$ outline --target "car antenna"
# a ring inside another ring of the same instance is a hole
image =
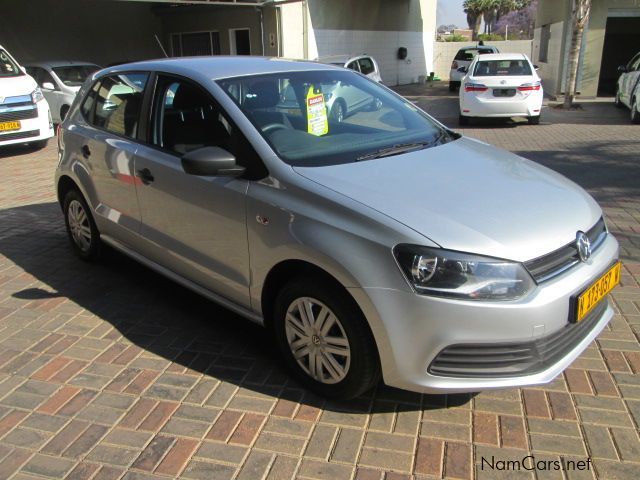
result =
[[[169,58],[169,56],[163,46],[160,40],[157,35],[154,35],[154,36],[163,53],[166,58]]]

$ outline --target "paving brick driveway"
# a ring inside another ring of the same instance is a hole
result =
[[[627,113],[607,104],[589,103],[583,111],[566,113],[547,109],[540,127],[513,122],[472,125],[464,133],[506,148],[556,169],[586,187],[603,204],[609,225],[621,242],[624,263],[623,284],[613,295],[618,313],[608,328],[565,374],[543,388],[502,390],[475,395],[435,396],[414,394],[381,387],[365,398],[346,404],[328,403],[306,392],[289,379],[261,329],[187,291],[114,252],[98,265],[88,265],[72,257],[63,229],[62,217],[55,201],[52,178],[56,162],[55,143],[36,153],[21,148],[0,152],[0,479],[55,478],[84,479],[154,478],[227,479],[297,478],[368,479],[503,477],[576,478],[640,478],[640,342],[640,127],[628,124]],[[518,460],[533,454],[536,460],[591,460],[588,470],[518,472],[482,469],[482,460]],[[401,91],[451,126],[457,127],[457,102],[443,87],[405,87]]]

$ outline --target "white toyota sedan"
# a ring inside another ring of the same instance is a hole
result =
[[[467,125],[470,117],[501,117],[505,118],[516,117],[527,117],[529,124],[539,124],[543,98],[543,91],[540,77],[536,74],[536,69],[525,54],[489,54],[476,57],[467,70],[460,89],[459,99],[460,109],[460,125]]]

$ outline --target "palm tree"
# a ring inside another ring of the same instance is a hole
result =
[[[484,6],[484,0],[465,0],[463,3],[463,9],[467,16],[467,22],[469,27],[472,31],[472,36],[473,40],[477,40],[478,33],[482,19],[482,15]]]

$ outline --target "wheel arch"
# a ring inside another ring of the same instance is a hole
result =
[[[86,197],[82,191],[79,186],[70,176],[66,175],[62,175],[58,180],[57,185],[57,196],[59,204],[62,206],[67,192],[74,189],[79,191],[86,199]]]

